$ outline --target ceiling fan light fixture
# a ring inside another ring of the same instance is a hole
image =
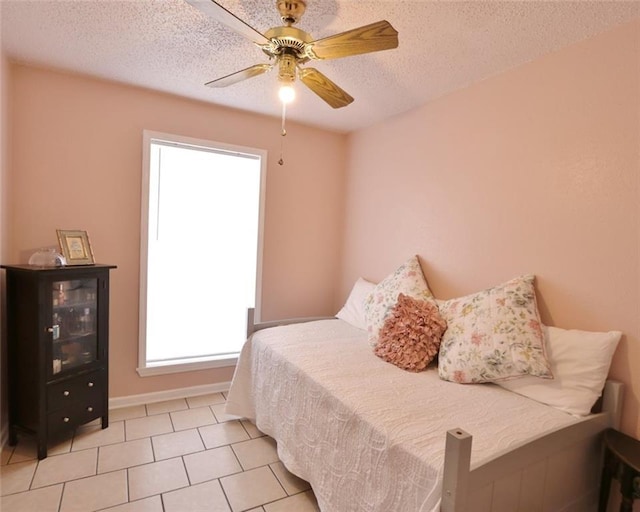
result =
[[[285,53],[278,57],[278,78],[280,82],[285,83],[294,82],[296,78],[296,60],[294,56],[290,54]]]
[[[281,83],[278,93],[279,98],[283,104],[288,104],[294,101],[295,97],[295,90],[293,86],[293,83],[289,82],[284,82],[286,83]]]

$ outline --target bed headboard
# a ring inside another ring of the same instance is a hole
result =
[[[595,404],[592,412],[596,413],[601,412],[608,412],[610,415],[610,425],[612,428],[619,429],[621,420],[623,395],[624,391],[624,384],[620,382],[612,380],[607,380],[600,399]]]
[[[247,313],[247,338],[251,336],[256,331],[268,328],[280,326],[319,320],[323,320],[335,318],[336,317],[304,317],[263,322],[255,322],[255,308],[248,308]]]

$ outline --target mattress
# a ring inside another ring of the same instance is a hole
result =
[[[278,327],[258,331],[247,341],[241,352],[227,401],[226,412],[251,419],[259,429],[276,440],[279,457],[291,472],[310,482],[322,512],[372,512],[407,511],[436,512],[440,506],[446,430],[462,428],[473,435],[472,468],[533,439],[582,420],[492,384],[465,385],[440,380],[435,365],[420,373],[410,373],[385,362],[374,355],[364,332],[337,318]]]

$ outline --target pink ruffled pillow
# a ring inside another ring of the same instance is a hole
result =
[[[425,369],[438,353],[441,338],[446,328],[446,323],[433,303],[413,298],[401,293],[398,297],[397,303],[390,312],[380,331],[378,343],[373,352],[382,359],[408,371],[418,372]]]

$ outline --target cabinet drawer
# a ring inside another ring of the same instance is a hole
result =
[[[99,401],[95,402],[75,402],[69,405],[64,408],[48,414],[47,418],[48,436],[56,436],[63,432],[67,432],[78,426],[91,421],[104,415],[104,405]]]
[[[89,373],[70,378],[58,383],[49,385],[47,391],[47,411],[52,412],[67,407],[73,403],[80,402],[91,402],[95,404],[102,401],[103,392],[105,383],[105,370],[99,370],[94,372]]]

